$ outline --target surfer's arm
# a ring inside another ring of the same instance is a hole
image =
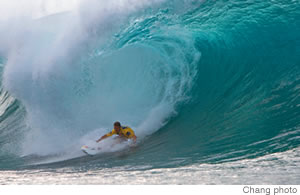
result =
[[[115,135],[115,131],[114,130],[112,131],[111,132],[104,135],[99,139],[95,142],[100,142],[102,140],[113,135],[114,133]]]
[[[133,135],[132,138],[135,143],[137,138],[136,136],[137,135]]]
[[[128,127],[127,134],[131,140],[132,138],[135,143],[137,138],[134,132],[131,128],[129,128]]]
[[[104,139],[110,136],[107,136],[107,134],[101,137],[101,138],[96,141],[97,142],[99,142]]]

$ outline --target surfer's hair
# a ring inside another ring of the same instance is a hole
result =
[[[118,126],[121,127],[121,123],[117,121],[117,122],[114,123],[114,126]]]

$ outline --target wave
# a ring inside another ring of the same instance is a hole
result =
[[[15,20],[12,27],[2,24],[0,43],[4,45],[1,49],[3,69],[1,100],[1,117],[3,126],[0,135],[1,143],[7,150],[1,154],[28,157],[32,155],[45,156],[59,155],[54,161],[59,161],[80,156],[79,147],[85,142],[96,139],[108,131],[116,120],[133,127],[141,141],[138,150],[125,162],[141,164],[146,163],[156,167],[177,166],[199,162],[219,162],[251,158],[299,147],[300,86],[299,69],[300,43],[299,2],[238,2],[184,1],[137,1],[91,1],[81,4],[79,10],[46,16],[38,19]],[[5,34],[3,28],[15,34]],[[107,162],[108,158],[101,158],[100,162]],[[11,159],[2,155],[2,159]]]

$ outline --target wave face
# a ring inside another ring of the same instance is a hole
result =
[[[183,1],[136,1],[130,0],[109,2],[103,1],[92,1],[82,3],[78,10],[47,16],[37,19],[13,19],[14,25],[0,24],[2,87],[0,98],[0,148],[0,167],[5,170],[49,160],[57,166],[79,166],[110,167],[124,165],[132,166],[143,165],[150,167],[175,167],[204,162],[215,163],[256,158],[269,154],[298,148],[300,144],[300,7],[299,1]],[[84,163],[71,160],[65,161],[82,155],[79,149],[82,144],[96,139],[109,130],[116,119],[134,128],[140,141],[138,146],[134,151],[127,152],[126,158],[116,158],[116,153],[106,154]]]

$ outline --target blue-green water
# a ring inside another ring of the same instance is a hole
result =
[[[2,78],[0,101],[0,183],[114,184],[118,178],[133,184],[242,184],[300,184],[300,162],[299,158],[300,132],[300,0],[290,0],[257,1],[253,0],[237,1],[129,1],[94,1],[82,3],[79,10],[52,15],[37,19],[20,18],[0,23],[0,59]],[[116,120],[132,127],[138,136],[138,145],[134,148],[110,148],[105,152],[92,157],[84,155],[80,150],[81,145],[92,142],[109,131]]]

